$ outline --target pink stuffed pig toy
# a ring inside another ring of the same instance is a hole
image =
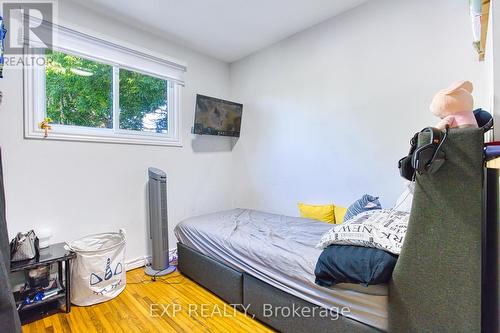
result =
[[[452,84],[449,88],[439,91],[434,97],[430,106],[430,109],[433,114],[442,119],[435,127],[442,130],[448,126],[451,128],[456,128],[479,127],[473,113],[473,96],[472,98],[473,84],[469,81],[460,81]]]

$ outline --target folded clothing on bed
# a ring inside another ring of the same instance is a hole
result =
[[[346,214],[344,216],[343,223],[353,218],[357,215],[364,212],[374,210],[378,210],[382,209],[380,202],[378,197],[373,196],[366,194],[359,199],[355,201],[352,205],[348,207]]]
[[[394,267],[397,261],[397,256],[379,249],[345,245],[332,245],[324,249],[317,262],[315,270],[315,283],[324,287],[329,287],[335,284],[342,283],[357,283],[366,286],[376,284],[386,283],[390,280]]]

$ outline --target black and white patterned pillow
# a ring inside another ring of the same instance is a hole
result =
[[[317,247],[321,248],[325,248],[332,244],[341,245],[351,245],[375,248],[381,249],[397,255],[399,255],[403,244],[407,229],[410,213],[393,210],[372,210],[357,215],[353,218],[346,222],[335,226],[323,235]]]

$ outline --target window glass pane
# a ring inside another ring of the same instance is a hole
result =
[[[167,133],[168,129],[168,122],[167,111],[168,81],[129,70],[120,69],[119,76],[119,85],[120,129],[160,133]]]
[[[46,114],[54,124],[81,126],[103,128],[113,128],[112,97],[112,66],[58,52],[47,52],[46,75]]]

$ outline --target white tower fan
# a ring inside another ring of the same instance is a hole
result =
[[[169,265],[168,225],[167,206],[167,198],[166,173],[156,168],[150,167],[148,171],[149,178],[148,182],[149,196],[149,206],[150,238],[152,241],[152,262],[150,266],[146,266],[145,270],[145,274],[155,277],[159,276],[163,276],[171,273],[175,270],[175,266]]]

